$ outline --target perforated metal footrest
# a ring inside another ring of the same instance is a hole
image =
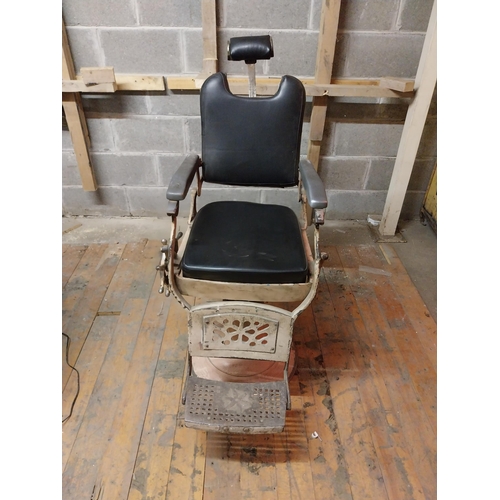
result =
[[[277,433],[283,430],[285,423],[287,396],[287,390],[285,381],[258,383],[242,383],[215,381],[204,379],[194,376],[188,376],[186,384],[185,423],[186,427],[218,432],[245,433]]]

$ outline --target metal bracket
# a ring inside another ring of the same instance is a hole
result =
[[[318,225],[323,225],[325,221],[325,217],[326,209],[322,208],[324,209],[314,209],[313,212],[314,220],[314,224]]]

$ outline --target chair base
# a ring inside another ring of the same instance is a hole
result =
[[[274,433],[282,432],[285,424],[287,393],[286,381],[257,383],[246,383],[226,382],[203,379],[196,376],[188,376],[186,382],[185,426],[201,430],[229,433],[242,433],[251,434]]]

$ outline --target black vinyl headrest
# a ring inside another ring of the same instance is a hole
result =
[[[255,64],[257,60],[271,59],[274,55],[272,39],[270,35],[265,35],[261,36],[256,36],[234,37],[229,39],[227,51],[228,53],[228,60],[237,61],[244,60],[246,64]]]

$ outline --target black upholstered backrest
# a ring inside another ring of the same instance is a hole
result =
[[[274,96],[253,98],[236,96],[230,92],[226,76],[222,73],[217,73],[210,76],[204,83],[201,90],[202,155],[204,180],[208,182],[234,185],[273,186],[292,186],[297,184],[302,126],[305,102],[305,91],[303,85],[298,79],[287,75],[282,78],[278,91]]]

